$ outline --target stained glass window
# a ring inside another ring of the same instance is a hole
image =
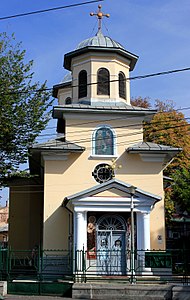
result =
[[[95,155],[113,155],[114,153],[114,138],[113,133],[111,129],[107,127],[102,127],[98,129],[95,134]]]

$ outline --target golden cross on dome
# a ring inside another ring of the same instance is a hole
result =
[[[103,6],[99,5],[98,6],[98,12],[96,13],[91,12],[90,15],[91,16],[97,16],[98,20],[98,31],[101,31],[102,23],[102,18],[105,17],[109,18],[110,16],[110,14],[105,14],[101,11],[101,7]]]

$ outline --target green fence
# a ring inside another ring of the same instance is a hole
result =
[[[8,284],[8,292],[22,294],[45,295],[50,294],[66,296],[71,295],[72,284],[77,281],[82,282],[87,282],[95,280],[118,281],[124,281],[129,283],[138,282],[145,282],[149,283],[154,281],[165,282],[171,282],[188,283],[190,274],[190,261],[189,250],[180,249],[176,250],[161,251],[155,250],[137,250],[132,253],[131,251],[116,251],[111,250],[90,252],[82,250],[74,252],[74,258],[71,251],[61,250],[47,250],[41,249],[16,251],[11,249],[0,249],[0,280],[7,280]]]
[[[72,267],[73,259],[71,252],[64,250],[43,250],[39,249],[27,250],[13,250],[6,248],[8,249],[0,249],[0,272],[1,280],[7,280],[8,284],[8,293],[18,294],[41,295],[52,295],[71,296],[71,292],[73,280],[73,271]]]

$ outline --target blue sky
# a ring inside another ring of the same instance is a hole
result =
[[[34,59],[34,80],[42,82],[47,80],[47,86],[51,87],[61,81],[66,73],[63,67],[63,58],[64,54],[75,49],[78,43],[87,38],[96,34],[97,30],[97,18],[89,16],[89,12],[97,12],[98,3],[102,5],[102,12],[110,14],[110,19],[105,18],[103,22],[103,33],[111,37],[122,44],[127,50],[139,56],[135,70],[130,75],[134,76],[190,67],[190,0],[184,0],[105,0],[96,3],[39,14],[0,21],[0,32],[15,33],[16,41],[22,41],[22,45],[26,52],[26,56],[27,60]],[[153,102],[155,99],[166,100],[173,100],[176,104],[176,108],[190,107],[190,86],[189,82],[190,74],[190,70],[185,72],[145,79],[131,81],[131,96],[136,97],[140,96],[145,97],[150,97]],[[88,2],[84,0],[40,0],[36,1],[16,0],[8,0],[0,2],[0,17],[49,8],[63,6],[76,3]],[[183,111],[187,118],[190,117],[190,109]],[[51,124],[56,125],[53,121]]]

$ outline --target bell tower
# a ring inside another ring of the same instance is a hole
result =
[[[91,16],[96,16],[98,19],[98,30],[96,35],[85,40],[79,43],[75,50],[64,55],[64,68],[71,72],[70,80],[54,87],[54,91],[58,97],[59,105],[70,104],[79,104],[101,106],[121,106],[130,105],[130,89],[129,72],[133,70],[138,59],[138,56],[127,51],[121,44],[109,37],[104,35],[102,32],[102,18],[111,16],[108,14],[104,14],[101,10],[101,5],[98,5],[98,13],[90,13]]]

